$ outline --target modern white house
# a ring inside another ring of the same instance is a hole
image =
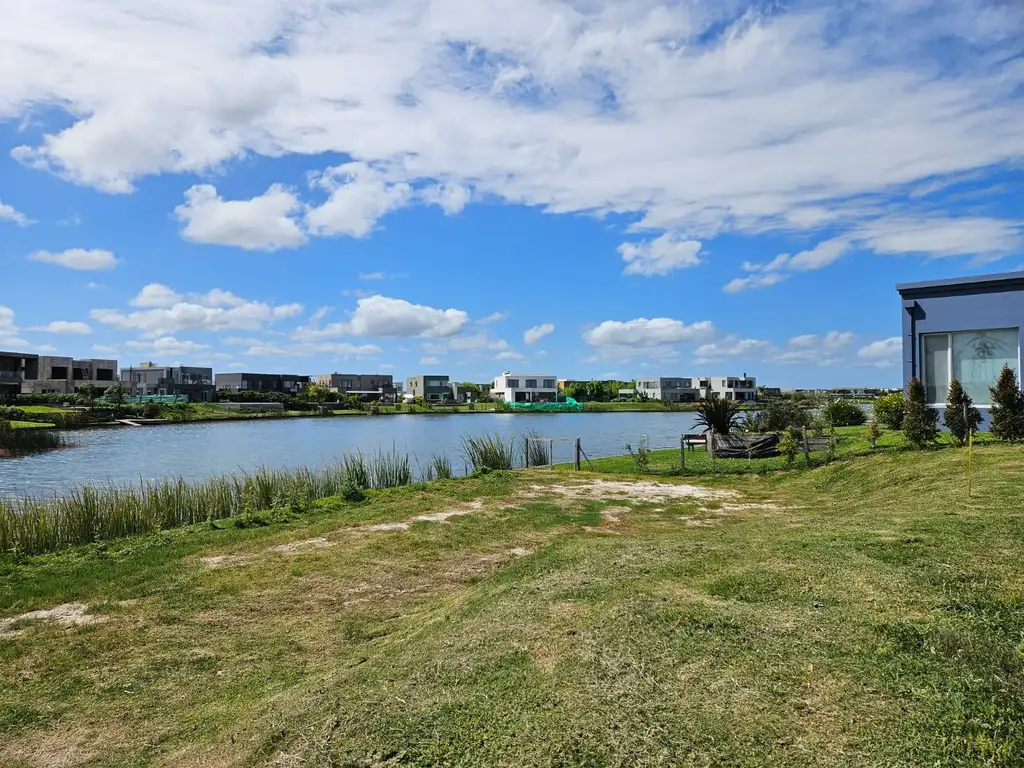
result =
[[[740,377],[733,376],[723,377],[700,378],[699,382],[702,392],[710,390],[713,398],[720,398],[728,400],[745,401],[755,401],[757,397],[756,377],[748,377],[745,373]]]
[[[514,403],[547,402],[555,401],[558,395],[557,378],[554,374],[541,374],[515,373],[507,371],[495,378],[490,394],[493,398]]]
[[[755,401],[757,397],[756,377],[743,376],[707,377],[682,377],[636,378],[636,395],[645,394],[649,400],[659,400],[663,402],[696,402],[710,393],[711,398],[741,401]]]
[[[635,392],[637,396],[644,396],[651,401],[674,402],[694,402],[700,399],[702,393],[694,384],[694,379],[690,378],[668,377],[658,378],[637,378]]]

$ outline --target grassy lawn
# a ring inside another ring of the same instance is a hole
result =
[[[38,422],[16,421],[11,421],[10,423],[13,428],[18,429],[52,428],[55,425],[46,423]]]
[[[228,521],[32,558],[0,557],[0,618],[0,682],[0,765],[555,766],[1017,766],[1024,764],[1024,447],[983,444],[976,452],[974,495],[966,496],[964,450],[904,451],[892,447],[812,470],[710,477],[688,487],[665,477],[622,488],[610,482],[637,483],[606,461],[602,473],[551,471],[503,473],[370,494],[368,502],[321,501],[310,513],[263,527],[236,528]],[[67,603],[67,624],[18,616]],[[414,517],[458,513],[441,522]]]
[[[67,413],[71,410],[58,407],[34,405],[25,406],[17,405],[17,408],[27,413],[37,413],[41,414],[48,413]]]

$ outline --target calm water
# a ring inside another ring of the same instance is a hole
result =
[[[322,466],[350,452],[374,453],[394,449],[409,453],[417,469],[416,459],[424,466],[432,454],[446,454],[462,472],[461,443],[463,436],[496,433],[506,437],[521,436],[529,429],[551,438],[581,438],[584,451],[590,458],[624,453],[625,443],[637,444],[641,436],[647,436],[651,448],[678,446],[680,434],[693,431],[694,413],[647,413],[401,415],[381,417],[339,417],[327,419],[295,419],[94,430],[68,433],[79,447],[14,459],[0,459],[0,496],[59,493],[80,484],[131,483],[143,478],[181,477],[192,479],[266,467]],[[555,445],[555,461],[572,461],[572,445]]]

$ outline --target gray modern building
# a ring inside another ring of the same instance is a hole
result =
[[[449,376],[445,375],[433,375],[421,374],[406,378],[405,395],[433,402],[442,401],[455,398],[455,393],[452,388]]]
[[[37,380],[39,368],[39,355],[29,354],[21,352],[8,352],[0,351],[0,400],[8,400],[21,393],[24,380]]]
[[[309,375],[270,374],[252,373],[217,373],[215,377],[217,391],[237,392],[248,391],[278,393],[292,395],[301,393],[308,387],[310,380]]]
[[[637,378],[635,390],[638,395],[644,395],[651,400],[666,402],[695,402],[701,398],[701,390],[694,386],[696,382],[691,378],[667,377],[658,378]]]
[[[1020,375],[1024,322],[1024,273],[1018,272],[897,285],[902,302],[902,337],[903,381],[918,377],[924,385],[929,403],[935,406],[944,406],[951,380],[957,378],[986,418],[991,404],[990,390],[1004,365],[1008,365]]]
[[[68,357],[40,356],[38,360],[38,370],[35,378],[26,377],[22,384],[22,394],[44,394],[49,393],[72,394],[79,385],[88,383],[93,385],[97,390],[104,390],[117,380],[117,361],[110,359],[76,359]]]
[[[392,374],[359,374],[331,373],[318,375],[315,382],[341,394],[353,395],[365,400],[394,400],[397,392]]]
[[[215,388],[212,368],[188,366],[159,366],[151,362],[145,362],[136,367],[122,368],[120,374],[120,381],[125,384],[130,396],[173,395],[183,395],[193,402],[212,402],[215,398]]]

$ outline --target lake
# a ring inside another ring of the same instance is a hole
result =
[[[0,460],[0,496],[61,494],[76,485],[121,484],[166,477],[193,479],[252,470],[261,466],[276,468],[325,465],[352,451],[372,454],[393,449],[410,455],[416,474],[434,453],[448,455],[460,474],[464,469],[461,453],[462,438],[469,435],[498,434],[506,438],[520,437],[530,430],[549,438],[581,438],[584,452],[590,458],[623,454],[627,443],[636,446],[642,436],[647,436],[651,449],[678,447],[680,434],[694,431],[695,414],[683,412],[615,412],[567,414],[500,414],[402,415],[369,417],[299,418],[88,430],[66,433],[77,446],[66,450]],[[574,458],[571,444],[557,444],[553,460],[568,463]]]

